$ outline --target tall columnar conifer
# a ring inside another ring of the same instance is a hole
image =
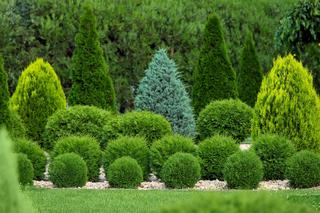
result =
[[[151,111],[166,117],[171,124],[174,132],[187,136],[193,136],[195,133],[195,123],[192,111],[191,102],[183,84],[179,78],[176,65],[173,60],[169,59],[164,49],[160,49],[155,55],[152,61],[151,61],[144,77],[140,82],[135,100],[135,109]]]
[[[70,105],[92,105],[97,107],[114,111],[116,110],[114,86],[108,70],[108,67],[103,56],[103,52],[100,44],[96,26],[96,20],[92,8],[87,5],[83,8],[83,13],[80,19],[80,24],[79,31],[76,36],[75,41],[76,45],[72,60],[72,81],[73,81],[69,99]]]
[[[0,126],[8,124],[7,123],[10,115],[9,110],[9,99],[8,80],[7,74],[4,69],[4,64],[2,56],[0,54]]]
[[[251,33],[248,33],[242,52],[240,64],[240,69],[237,78],[239,98],[244,102],[250,106],[254,107],[263,77],[263,72],[262,67],[259,62],[258,57],[254,45],[252,35]]]
[[[198,114],[206,105],[215,100],[234,98],[237,98],[236,80],[236,76],[227,53],[222,27],[219,18],[214,14],[209,16],[204,32],[203,45],[200,54],[198,64],[194,72],[193,99],[193,105],[196,113]]]

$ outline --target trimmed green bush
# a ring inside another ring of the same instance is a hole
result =
[[[102,48],[100,47],[99,36],[97,30],[96,18],[91,7],[85,4],[80,20],[79,32],[77,34],[75,38],[75,48],[72,59],[72,64],[71,68],[72,72],[72,87],[70,92],[69,101],[70,105],[91,105],[99,107],[103,109],[114,111],[116,110],[115,97],[115,93],[112,80],[109,73],[107,65],[105,61]]]
[[[160,174],[163,165],[168,158],[172,155],[178,152],[190,153],[191,154],[195,156],[196,156],[197,148],[191,138],[189,138],[179,135],[167,135],[153,143],[150,149],[151,153],[151,165],[152,169],[155,174]]]
[[[136,160],[128,156],[127,156],[122,157],[117,159],[109,166],[107,174],[107,179],[112,187],[119,188],[137,188],[143,180],[143,172],[141,167]]]
[[[228,55],[222,28],[218,15],[210,14],[204,32],[202,49],[201,49],[198,63],[194,72],[193,95],[193,105],[196,115],[211,102],[216,100],[233,98],[237,98],[236,77],[235,72],[233,69]]]
[[[6,124],[6,127],[9,133],[12,138],[24,138],[26,135],[26,128],[21,118],[17,112],[10,110],[9,119]]]
[[[67,153],[58,156],[52,160],[54,161],[49,165],[49,177],[50,181],[52,181],[55,186],[60,187],[81,187],[85,185],[87,181],[87,167],[85,161],[78,155],[74,153]]]
[[[36,180],[40,180],[44,178],[44,174],[46,167],[47,159],[45,153],[40,147],[38,144],[32,141],[25,139],[16,139],[14,140],[15,148],[15,152],[25,154],[27,157],[31,162],[33,166],[34,172],[34,177]]]
[[[318,186],[320,183],[320,158],[319,154],[316,154],[312,152],[305,150],[304,150],[297,153],[290,158],[288,159],[287,164],[285,175],[289,182],[292,187],[301,188],[306,188]]]
[[[228,157],[240,150],[239,146],[233,138],[225,136],[216,135],[212,137],[205,140],[200,143],[198,151],[200,160],[201,170],[203,179],[208,180],[217,180],[215,179],[223,180],[223,169]]]
[[[202,110],[198,118],[197,123],[197,132],[198,130],[200,140],[203,140],[217,134],[221,135],[230,136],[234,139],[239,143],[245,140],[250,135],[251,131],[251,121],[253,117],[253,109],[244,103],[239,100],[228,99],[230,100],[225,100],[215,101],[211,103]]]
[[[263,70],[258,58],[253,41],[253,37],[250,31],[247,36],[241,55],[240,69],[238,73],[237,78],[239,98],[245,103],[252,107],[254,107],[261,84],[263,77]]]
[[[21,153],[17,154],[18,169],[19,183],[24,186],[27,185],[33,185],[34,170],[33,167],[32,163],[25,154],[22,154]]]
[[[99,144],[94,138],[86,136],[70,136],[68,137],[62,138],[57,141],[53,149],[51,158],[52,157],[53,158],[59,155],[66,153],[73,153],[77,154],[83,158],[83,159],[86,163],[88,170],[88,179],[91,181],[98,181],[99,179],[99,170],[101,161],[102,153]]]
[[[261,134],[268,133],[272,133],[285,136],[292,141],[298,150],[308,149],[320,152],[320,102],[312,83],[312,77],[300,62],[296,61],[292,55],[289,55],[284,58],[280,57],[275,61],[272,69],[262,83],[255,107],[255,111],[252,130],[253,138]]]
[[[22,73],[19,79],[17,87],[11,99],[10,105],[13,110],[18,113],[26,126],[27,136],[35,141],[40,141],[43,132],[48,119],[53,113],[59,109],[66,109],[66,99],[59,79],[51,65],[42,59],[38,59],[28,66]]]
[[[87,135],[96,138],[99,143],[101,147],[105,147],[106,145],[102,139],[103,137],[103,126],[107,125],[114,115],[107,111],[98,108],[93,106],[74,106],[64,110],[60,110],[53,114],[48,120],[43,137],[44,142],[44,147],[48,149],[52,149],[56,141],[61,138],[73,135],[80,136]]]
[[[134,159],[138,162],[142,169],[143,171],[144,177],[146,180],[150,172],[150,152],[146,142],[144,138],[138,137],[133,137],[123,136],[109,143],[104,153],[104,167],[105,171],[108,171],[109,166],[117,159],[124,156],[128,156]]]
[[[252,148],[258,156],[263,163],[264,175],[264,180],[283,180],[285,179],[284,175],[286,167],[286,160],[290,157],[295,153],[295,149],[292,143],[284,137],[275,135],[265,134],[267,135],[261,135],[252,143]]]
[[[161,180],[165,183],[167,187],[174,188],[180,188],[193,187],[198,180],[199,180],[201,176],[200,171],[201,170],[200,165],[196,157],[195,157],[189,153],[184,153],[178,152],[168,158],[168,159],[164,164],[161,171],[160,176]]]
[[[250,151],[240,151],[230,156],[227,160],[225,164],[223,172],[225,181],[226,181],[229,188],[244,189],[255,189],[263,178],[263,164],[259,158],[254,152]]]

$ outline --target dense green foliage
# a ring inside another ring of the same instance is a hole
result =
[[[196,157],[189,153],[186,153],[178,152],[168,158],[168,159],[164,164],[161,171],[160,176],[161,180],[165,183],[167,187],[172,188],[180,188],[193,187],[198,180],[199,180],[201,176],[200,171],[200,165]]]
[[[237,74],[237,78],[239,98],[245,103],[252,107],[254,107],[263,77],[263,70],[258,58],[251,33],[248,33],[247,37],[245,41],[241,55],[241,59],[239,72]]]
[[[44,146],[48,149],[52,149],[55,143],[59,138],[68,136],[75,135],[79,136],[86,135],[96,138],[102,148],[107,145],[102,141],[103,135],[102,128],[112,119],[113,115],[109,112],[98,108],[93,106],[74,106],[64,110],[60,110],[53,114],[48,120],[43,137],[44,142]]]
[[[253,109],[239,100],[228,99],[228,100],[214,101],[204,108],[201,112],[198,118],[197,123],[197,132],[198,130],[200,140],[203,140],[216,134],[230,136],[234,139],[239,143],[243,141],[250,135],[251,131],[251,122],[253,115]]]
[[[66,100],[58,77],[50,64],[41,59],[38,59],[28,66],[22,73],[19,79],[17,87],[11,99],[11,108],[18,113],[26,126],[27,132],[27,136],[36,141],[40,141],[43,132],[49,116],[51,116],[57,109],[65,109],[66,105]]]
[[[198,150],[200,161],[201,168],[202,178],[206,180],[217,180],[215,179],[223,180],[223,171],[224,165],[228,157],[235,153],[235,152],[240,151],[239,145],[230,137],[217,135],[202,141],[199,145],[199,150]]]
[[[264,174],[264,180],[285,180],[284,172],[285,173],[287,159],[295,153],[295,149],[292,143],[284,137],[275,135],[265,134],[267,135],[261,135],[257,137],[253,144],[252,148],[259,157],[263,164]]]
[[[285,175],[289,182],[292,187],[303,188],[308,188],[318,186],[320,183],[320,158],[319,154],[316,154],[309,151],[304,150],[297,153],[290,158],[289,158],[287,162],[287,166]]]
[[[255,112],[253,122],[253,136],[255,136],[266,133],[273,133],[285,136],[292,141],[298,150],[307,149],[318,151],[320,151],[320,102],[312,83],[312,77],[302,65],[302,64],[295,60],[293,56],[291,55],[283,58],[280,57],[275,61],[272,69],[262,83],[255,107]]]
[[[193,104],[196,115],[211,102],[216,100],[232,98],[237,98],[236,76],[231,64],[227,51],[222,27],[219,18],[214,13],[208,17],[207,24],[204,31],[203,40],[203,45],[199,57],[198,65],[194,71],[193,96]]]
[[[53,160],[49,167],[49,178],[56,187],[81,187],[85,185],[87,180],[87,167],[85,161],[78,155],[74,153],[67,153],[58,156],[55,158]]]
[[[126,156],[125,156],[115,160],[109,167],[107,173],[107,179],[112,187],[119,188],[134,188],[138,187],[143,180],[143,172],[141,168],[141,167],[136,160],[130,157]]]
[[[173,60],[169,59],[165,49],[160,49],[155,55],[150,63],[145,75],[139,85],[135,99],[135,108],[139,110],[144,110],[154,112],[163,116],[171,123],[173,131],[175,133],[187,136],[194,136],[195,132],[195,122],[192,111],[191,102],[185,89],[183,84],[180,80],[176,65]]]
[[[15,139],[14,142],[14,148],[15,152],[25,154],[32,163],[34,171],[34,177],[36,180],[40,180],[44,178],[44,174],[47,162],[47,159],[45,153],[40,147],[38,144],[32,141],[24,139]]]
[[[117,159],[124,156],[129,156],[137,161],[141,167],[143,171],[144,176],[145,180],[148,176],[150,171],[150,160],[149,162],[150,156],[150,152],[146,142],[144,138],[138,137],[132,137],[124,136],[110,142],[106,148],[104,155],[104,167],[105,171],[108,171],[109,166]]]
[[[27,185],[33,185],[34,170],[33,167],[32,163],[25,154],[23,154],[19,153],[20,154],[17,154],[18,172],[19,179],[19,183],[24,186]]]
[[[101,163],[102,152],[101,152],[99,144],[94,138],[87,136],[71,136],[63,138],[60,139],[56,142],[52,152],[51,157],[54,158],[59,155],[66,153],[73,153],[77,154],[83,158],[83,159],[86,163],[88,170],[88,180],[93,181],[98,181],[99,179],[99,170]]]
[[[183,137],[185,136],[175,135],[167,135],[153,143],[150,149],[151,153],[151,165],[152,171],[156,174],[160,174],[163,165],[168,158],[172,155],[178,152],[189,153],[195,156],[197,151],[197,148],[191,138]]]
[[[254,152],[250,151],[240,151],[230,156],[227,160],[225,164],[223,172],[225,181],[226,181],[229,188],[244,189],[256,189],[263,176],[263,164],[259,158]]]
[[[109,73],[108,68],[103,55],[103,51],[100,45],[98,33],[96,29],[96,19],[92,8],[86,5],[83,10],[80,20],[79,30],[75,39],[75,47],[72,59],[72,87],[70,92],[69,103],[72,105],[91,105],[114,111],[116,110],[115,99],[115,93],[112,80]]]

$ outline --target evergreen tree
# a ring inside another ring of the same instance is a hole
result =
[[[193,99],[193,104],[195,111],[198,114],[207,105],[212,101],[216,100],[233,98],[237,98],[236,77],[227,53],[222,27],[219,18],[215,14],[208,16],[208,21],[204,30],[203,45],[201,50],[197,67],[194,72]]]
[[[144,110],[151,111],[164,116],[171,123],[174,132],[187,136],[193,136],[195,133],[195,123],[192,111],[191,102],[183,84],[179,78],[176,65],[173,60],[169,59],[165,50],[161,48],[155,55],[151,61],[144,77],[140,82],[135,100],[135,108],[142,111]]]
[[[112,80],[109,73],[107,65],[103,56],[103,52],[99,40],[98,34],[96,28],[96,20],[92,8],[87,5],[84,8],[80,21],[80,27],[75,39],[75,43],[76,45],[72,60],[72,81],[73,81],[69,99],[70,105],[91,105],[114,111],[116,110],[115,97],[115,93]]]
[[[238,90],[239,94],[239,98],[244,102],[248,104],[249,106],[254,107],[260,87],[263,76],[263,72],[262,67],[259,62],[257,54],[254,45],[252,35],[251,33],[248,33],[242,52],[239,72],[237,76]]]
[[[10,116],[9,109],[9,99],[8,80],[7,74],[4,69],[4,65],[2,56],[0,54],[0,126],[2,125],[6,125],[8,121]]]

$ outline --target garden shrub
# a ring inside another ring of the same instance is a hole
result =
[[[204,31],[203,44],[199,57],[198,64],[194,72],[193,97],[193,106],[197,115],[198,115],[203,108],[211,102],[216,100],[233,98],[237,98],[236,77],[235,72],[232,67],[227,51],[222,27],[219,19],[217,15],[213,14],[209,15],[207,23]]]
[[[96,138],[102,148],[107,145],[102,141],[103,134],[102,130],[103,126],[107,125],[114,115],[109,112],[99,108],[92,106],[74,106],[64,110],[60,110],[53,114],[48,120],[43,137],[44,142],[44,146],[48,149],[52,149],[56,141],[60,138],[73,135],[80,136],[87,135]]]
[[[275,61],[272,69],[262,83],[255,107],[255,111],[252,130],[253,137],[266,133],[272,133],[285,136],[292,141],[298,150],[308,149],[311,150],[320,151],[320,102],[312,83],[312,77],[300,62],[296,61],[292,55],[289,55],[284,58],[280,57]]]
[[[143,171],[144,176],[145,180],[148,176],[150,171],[150,152],[145,140],[146,139],[144,139],[140,137],[133,137],[123,136],[111,142],[110,142],[106,148],[104,154],[104,167],[105,171],[108,171],[109,166],[117,159],[124,156],[128,156],[136,160],[137,160]]]
[[[145,75],[140,82],[135,99],[135,109],[150,111],[164,116],[172,125],[173,132],[186,136],[195,136],[195,122],[192,111],[191,102],[183,84],[179,77],[179,74],[175,62],[167,56],[166,50],[162,49],[157,51],[149,65],[148,69],[145,71]]]
[[[71,65],[72,75],[72,87],[70,92],[69,101],[70,105],[91,105],[99,107],[103,109],[114,111],[116,110],[115,97],[115,93],[112,80],[109,73],[108,67],[105,61],[102,48],[100,47],[99,36],[97,30],[96,18],[93,12],[93,8],[86,4],[83,9],[83,13],[80,18],[80,22],[79,31],[75,38],[75,48],[73,53]]]
[[[288,159],[287,164],[285,175],[289,182],[292,187],[301,188],[306,188],[318,186],[320,183],[320,158],[319,154],[316,154],[310,151],[304,150],[297,153],[290,158]]]
[[[286,167],[286,160],[290,157],[295,153],[295,149],[292,143],[284,137],[282,136],[268,134],[258,136],[253,143],[252,149],[253,149],[263,163],[264,175],[264,180],[283,180],[285,179],[284,175]]]
[[[186,137],[179,135],[167,135],[153,143],[150,149],[151,153],[151,165],[152,169],[155,174],[160,174],[160,172],[165,162],[169,157],[178,152],[180,152],[189,153],[195,156],[196,156],[197,148],[191,138]]]
[[[180,188],[193,187],[198,180],[199,180],[201,176],[200,171],[200,165],[197,158],[192,155],[189,153],[184,153],[178,152],[168,158],[168,159],[164,164],[161,171],[160,176],[161,180],[165,183],[167,187],[174,188]]]
[[[98,181],[99,179],[99,172],[102,154],[99,144],[94,138],[86,136],[70,136],[68,137],[62,138],[57,141],[53,149],[51,157],[53,158],[59,155],[66,153],[73,153],[77,154],[83,158],[83,159],[86,163],[88,170],[88,179],[91,181]]]
[[[256,189],[263,176],[263,166],[261,161],[255,153],[251,151],[240,151],[230,156],[227,160],[225,164],[223,172],[225,181],[226,181],[229,188],[244,189]]]
[[[22,154],[21,153],[17,154],[18,169],[19,183],[24,186],[27,185],[33,185],[34,170],[33,167],[32,163],[25,154]]]
[[[233,138],[225,136],[216,135],[212,137],[205,140],[200,143],[198,151],[200,160],[201,170],[203,179],[208,180],[217,180],[215,179],[223,180],[223,169],[228,157],[240,150],[239,146]]]
[[[253,117],[253,109],[244,103],[239,100],[228,99],[230,100],[223,100],[215,101],[211,103],[202,110],[198,118],[197,123],[197,132],[198,130],[200,140],[203,140],[217,134],[228,136],[230,136],[234,139],[239,143],[243,141],[250,135],[251,131],[251,121]]]
[[[143,180],[143,172],[141,167],[136,160],[130,157],[126,156],[125,156],[115,160],[109,167],[107,173],[107,179],[111,186],[117,188],[134,188],[138,187]]]
[[[57,109],[65,109],[66,105],[66,100],[58,77],[50,64],[41,59],[38,59],[28,66],[22,73],[19,79],[17,87],[11,99],[11,108],[18,113],[26,126],[27,136],[36,141],[40,141],[43,132],[48,119]]]
[[[85,161],[78,155],[74,153],[66,153],[61,155],[60,155],[53,159],[53,160],[49,167],[49,178],[55,186],[60,187],[81,187],[85,185],[87,181],[87,167]]]
[[[36,180],[40,180],[44,178],[44,173],[46,168],[47,160],[45,153],[40,147],[38,144],[32,141],[25,139],[15,139],[14,142],[15,147],[14,148],[15,152],[25,154],[27,157],[31,162],[33,166],[34,172],[34,177]]]

